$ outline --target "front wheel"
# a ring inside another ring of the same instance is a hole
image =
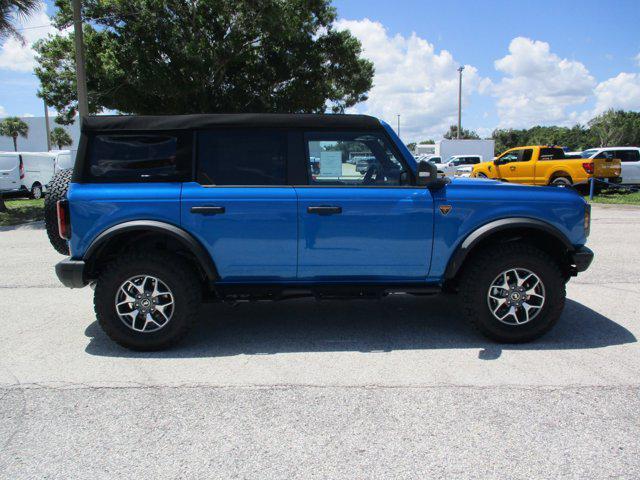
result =
[[[123,254],[112,263],[108,265],[98,277],[94,297],[94,307],[99,324],[111,339],[125,348],[141,351],[162,350],[175,345],[187,334],[195,319],[201,302],[201,287],[196,273],[186,261],[179,256],[164,252],[135,253]]]
[[[546,253],[528,244],[513,243],[500,246],[499,250],[489,249],[479,253],[470,260],[471,264],[465,269],[460,284],[460,293],[463,298],[464,313],[473,326],[490,339],[504,343],[520,343],[533,340],[541,336],[551,329],[558,320],[564,307],[566,293],[564,280],[558,264]]]
[[[482,173],[478,173],[477,177],[480,178],[486,179],[488,178],[486,174]]]

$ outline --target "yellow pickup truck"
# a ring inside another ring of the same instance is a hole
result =
[[[508,150],[492,161],[480,163],[474,166],[471,176],[475,177],[497,179],[510,182],[534,185],[545,185],[568,186],[584,184],[595,174],[596,178],[603,179],[616,184],[621,181],[619,160],[597,161],[578,158],[567,158],[562,148],[553,146],[524,146]]]

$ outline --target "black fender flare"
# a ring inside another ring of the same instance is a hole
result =
[[[511,229],[524,228],[537,230],[550,235],[562,243],[568,253],[576,249],[564,233],[552,225],[543,221],[524,217],[511,217],[492,221],[479,227],[470,233],[459,245],[449,260],[445,272],[445,280],[451,280],[456,276],[464,262],[475,246],[488,237],[500,231]]]
[[[218,272],[211,256],[204,246],[194,237],[183,229],[171,224],[159,221],[145,220],[138,220],[125,222],[115,225],[103,231],[94,239],[85,252],[83,256],[83,260],[88,263],[92,260],[93,256],[97,254],[112,238],[125,232],[148,231],[165,234],[175,239],[193,253],[201,267],[210,281],[216,281],[220,278]]]

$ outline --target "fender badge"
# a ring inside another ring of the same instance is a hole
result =
[[[442,214],[442,215],[445,215],[449,214],[452,209],[452,206],[450,205],[443,205],[439,206],[439,209]]]

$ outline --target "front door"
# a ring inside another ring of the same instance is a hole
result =
[[[182,226],[201,241],[211,254],[222,282],[233,283],[260,282],[288,282],[296,280],[297,255],[297,200],[294,188],[288,185],[286,172],[288,146],[286,133],[255,129],[220,130],[197,132],[197,153],[196,182],[184,183],[182,191],[181,214]]]
[[[533,149],[521,149],[509,152],[500,158],[508,163],[499,165],[500,178],[506,179],[507,181],[515,183],[534,184],[535,176],[535,163],[532,159]]]
[[[428,188],[410,186],[408,171],[385,137],[378,133],[342,133],[309,133],[305,135],[306,159],[309,175],[308,185],[297,186],[299,231],[298,248],[298,279],[304,281],[345,283],[414,282],[424,281],[429,269],[433,238],[433,199]]]

